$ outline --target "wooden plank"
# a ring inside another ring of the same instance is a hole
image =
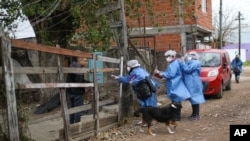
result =
[[[88,110],[92,108],[92,104],[87,104],[89,105],[85,105],[72,108],[69,109],[68,112],[70,114],[74,113]],[[113,99],[107,99],[109,100],[104,100],[99,102],[99,106],[101,106],[113,103],[116,101]]]
[[[119,71],[119,68],[103,68],[101,69],[97,68],[97,72],[108,72]]]
[[[12,39],[11,42],[12,40],[11,44],[13,48],[14,47],[24,49],[33,50],[38,51],[50,53],[63,55],[70,56],[79,57],[88,58],[92,58],[92,57],[91,53],[86,52],[78,51],[62,48],[56,48],[53,46],[44,45],[38,44],[33,43],[24,41],[22,40]]]
[[[54,74],[58,73],[57,68],[58,67],[14,67],[14,74]],[[62,69],[63,73],[87,73],[92,72],[92,69],[90,68],[75,68],[67,67],[63,67]],[[111,72],[119,70],[119,68],[99,68],[98,67],[97,72]],[[0,74],[2,74],[2,70],[0,69]],[[2,66],[0,66],[1,69]]]
[[[110,23],[110,28],[115,28],[122,27],[122,22],[120,21],[116,21],[118,22],[114,22]]]
[[[88,119],[87,117],[87,121],[81,121],[80,123],[76,124],[72,124],[71,127],[71,132],[73,136],[78,134],[85,133],[87,132],[95,129],[94,125],[95,123],[94,119]],[[107,114],[104,116],[100,117],[100,127],[110,125],[108,124],[116,123],[117,121],[117,114]]]
[[[97,136],[99,132],[100,121],[98,120],[100,120],[99,117],[99,93],[98,89],[97,74],[97,69],[96,65],[97,59],[97,55],[95,54],[93,54],[94,66],[94,71],[93,75],[94,81],[94,99],[95,97],[94,104],[94,111],[95,127],[95,135]]]
[[[62,69],[63,73],[88,73],[92,71],[92,69],[88,68],[80,68],[66,67],[61,68],[63,69],[63,71]]]
[[[23,90],[19,89],[17,93],[22,94],[34,93],[39,91],[39,89],[21,89]]]
[[[58,73],[58,68],[56,67],[14,67],[14,74],[49,74]],[[91,69],[87,68],[80,68],[66,67],[62,67],[62,72],[65,73],[86,73],[90,72]]]
[[[28,125],[36,124],[42,122],[55,119],[62,118],[62,114],[61,111],[53,114],[47,113],[48,114],[44,114],[43,113],[44,117],[37,118],[33,120],[29,120],[28,123]]]
[[[71,141],[72,139],[71,133],[70,130],[70,117],[69,117],[67,101],[66,94],[66,90],[62,88],[60,88],[59,91],[61,107],[62,113],[64,124],[64,130],[65,128],[64,132],[66,141]],[[63,70],[62,72],[61,60],[60,56],[57,55],[58,68],[59,78],[59,82],[63,82],[64,81]],[[57,48],[59,47],[58,45]]]
[[[51,115],[47,115],[41,118],[40,118],[33,120],[29,121],[28,125],[29,123],[29,125],[34,124],[45,121],[50,120],[51,120],[55,119],[60,118],[62,117],[62,113],[61,112],[57,112],[57,113]],[[88,105],[79,106],[79,109],[78,107],[70,108],[68,111],[69,114],[76,112],[84,111],[89,110],[91,109],[93,105],[91,104],[86,104]],[[100,101],[99,105],[100,103],[100,107],[101,106],[113,103],[116,101],[113,99],[108,99],[106,100]]]
[[[102,120],[101,119],[101,123],[100,127],[99,132],[103,132],[107,130],[117,126],[118,125],[117,118],[118,117],[114,117],[117,119],[113,119],[115,118],[113,117],[109,118],[104,120],[106,121]],[[84,128],[87,130],[81,130],[83,131],[79,134],[74,135],[72,138],[76,141],[80,141],[86,139],[95,135],[93,128],[91,131],[91,128]],[[94,127],[92,126],[86,126],[89,127]]]
[[[120,5],[118,4],[112,4],[109,6],[107,6],[103,8],[101,8],[96,11],[95,16],[97,16],[97,17],[104,14],[114,11],[119,10],[120,9]]]
[[[105,62],[115,63],[120,64],[120,59],[118,59],[107,57],[101,56],[97,56],[97,60]]]
[[[121,119],[122,113],[122,99],[123,95],[122,97],[123,93],[122,94],[123,87],[121,86],[123,86],[120,82],[119,87],[119,101],[118,105],[119,103],[118,107],[119,105],[118,116],[118,121],[122,120]],[[124,75],[123,74],[123,57],[121,57],[120,70],[120,76]]]
[[[77,87],[94,87],[94,84],[92,83],[28,83],[24,84],[16,84],[18,85],[17,88],[22,89],[27,89],[42,88],[62,88]]]
[[[8,136],[10,141],[19,141],[19,133],[18,124],[17,107],[16,102],[15,87],[14,78],[13,67],[13,63],[11,57],[11,47],[10,40],[6,38],[2,37],[0,37],[0,45],[1,49],[2,63],[3,65],[2,70],[4,74],[4,76],[5,92],[7,104],[7,111],[8,115],[7,117],[8,123],[7,121],[8,127]],[[0,30],[1,33],[2,31],[0,27],[1,32]]]
[[[73,136],[71,137],[76,141],[78,141],[83,140],[95,135],[95,126],[94,128],[95,121],[93,120],[91,121],[78,123],[73,125],[71,125],[71,131]],[[99,131],[101,132],[111,128],[115,126],[117,126],[118,122],[117,117],[117,115],[111,115],[107,117],[105,117],[100,119],[100,127]],[[59,140],[64,139],[63,132],[64,129],[59,129]]]
[[[117,118],[117,114],[109,114],[111,115],[107,115],[106,117],[100,117],[100,127],[106,126],[112,123],[116,123],[118,121]],[[90,130],[94,130],[95,129],[94,126],[87,126],[85,125],[86,123],[85,124],[83,120],[83,124],[82,128],[78,128],[80,129],[80,132],[78,133],[85,132]],[[88,123],[94,125],[94,120],[93,120]]]
[[[42,74],[57,73],[57,68],[55,67],[14,67],[14,74]],[[92,71],[92,69],[88,68],[74,68],[64,67],[62,69],[64,74],[65,73],[88,73]],[[119,68],[104,68],[100,69],[97,69],[97,72],[110,72],[119,70]],[[0,74],[2,74],[2,72],[0,69]]]
[[[76,141],[81,141],[89,138],[95,135],[94,131],[93,130],[89,131],[90,130],[87,131],[77,135],[73,136],[73,139]],[[114,127],[117,127],[118,123],[116,122],[114,123],[112,123],[106,126],[102,127],[100,127],[100,132],[103,132]],[[61,141],[61,139],[59,140]]]
[[[116,82],[118,81],[116,80],[110,80],[113,82],[107,83],[99,83],[98,86],[103,87],[119,87],[120,84]]]

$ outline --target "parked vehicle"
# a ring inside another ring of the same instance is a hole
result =
[[[230,58],[228,53],[226,50],[220,49],[197,49],[193,50],[188,50],[188,52],[191,51],[195,51],[200,55],[199,59],[201,63],[201,77],[200,75],[203,85],[203,91],[205,96],[215,96],[218,98],[222,98],[223,94],[223,90],[231,90],[231,76],[232,78],[231,67]]]

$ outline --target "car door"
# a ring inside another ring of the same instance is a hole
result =
[[[228,82],[229,80],[230,82],[230,77],[231,73],[230,68],[230,63],[228,59],[227,58],[226,53],[223,53],[222,56],[222,65],[223,73],[223,77],[224,87]]]

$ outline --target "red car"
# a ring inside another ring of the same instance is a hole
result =
[[[201,77],[200,75],[203,85],[203,91],[205,96],[215,96],[218,98],[222,98],[223,94],[223,90],[230,90],[231,88],[231,79],[232,75],[231,70],[231,64],[229,55],[227,51],[226,50],[218,49],[197,49],[193,50],[188,50],[188,52],[193,51],[197,52],[200,56],[199,59],[201,63]]]

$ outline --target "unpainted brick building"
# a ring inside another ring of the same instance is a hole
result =
[[[136,46],[148,46],[157,52],[161,52],[165,51],[169,49],[173,49],[181,54],[185,54],[186,50],[198,48],[210,48],[210,41],[212,33],[212,5],[211,0],[155,0],[151,1],[151,5],[143,0],[142,0],[144,4],[139,8],[139,15],[138,13],[134,15],[137,18],[127,17],[127,24],[130,29],[129,34],[131,39]],[[150,12],[149,7],[151,8],[153,12]]]

